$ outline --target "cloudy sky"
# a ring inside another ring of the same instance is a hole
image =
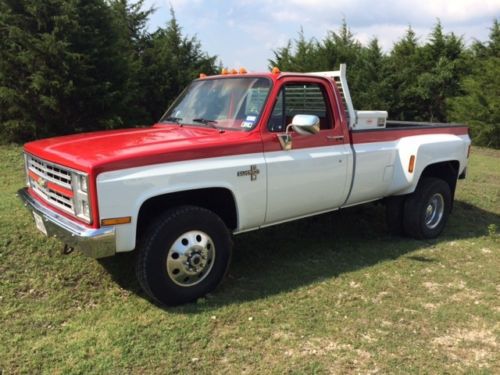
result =
[[[320,41],[329,30],[337,31],[344,17],[358,40],[365,44],[376,35],[385,50],[389,50],[394,42],[400,39],[410,24],[421,41],[425,41],[438,17],[446,32],[453,32],[464,37],[464,42],[469,43],[475,39],[483,41],[488,39],[489,30],[495,18],[500,18],[500,0],[433,0],[429,1],[401,0],[272,0],[146,0],[146,6],[154,6],[158,9],[150,19],[150,31],[155,30],[159,26],[164,26],[170,17],[169,8],[173,7],[184,34],[195,36],[201,41],[203,49],[211,55],[217,55],[226,67],[233,68],[244,67],[252,71],[267,70],[268,59],[272,57],[272,50],[285,45],[288,40],[296,38],[301,26],[307,38],[314,37]]]

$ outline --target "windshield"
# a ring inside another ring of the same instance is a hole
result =
[[[194,81],[175,101],[159,122],[173,122],[181,124],[189,124],[201,126],[208,126],[225,129],[248,131],[255,127],[259,119],[264,104],[271,86],[270,80],[260,77],[237,77],[233,78],[206,79]]]

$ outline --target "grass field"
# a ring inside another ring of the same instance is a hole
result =
[[[161,309],[147,300],[134,279],[132,253],[98,261],[76,254],[65,256],[59,254],[61,246],[56,240],[44,238],[36,231],[31,217],[14,195],[24,182],[21,151],[19,147],[1,146],[0,154],[0,373],[119,373],[360,373],[500,373],[500,151],[473,148],[467,181],[459,181],[454,211],[443,235],[435,241],[420,241],[391,237],[385,231],[383,206],[369,205],[258,231],[236,237],[233,262],[228,279],[214,294],[193,304],[171,309]]]

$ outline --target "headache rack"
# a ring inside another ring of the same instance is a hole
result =
[[[362,129],[385,128],[388,115],[387,111],[356,111],[354,108],[351,97],[347,81],[346,64],[340,64],[340,69],[336,71],[312,72],[307,74],[322,76],[332,78],[341,96],[345,109],[345,113],[350,129]]]

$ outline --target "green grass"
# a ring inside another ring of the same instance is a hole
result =
[[[169,309],[159,308],[147,300],[135,281],[133,270],[133,255],[125,254],[98,262],[78,254],[63,256],[59,254],[61,246],[57,241],[45,238],[36,231],[31,217],[14,195],[24,180],[20,147],[2,146],[0,150],[0,312],[0,372],[9,373],[194,373],[365,373],[369,372],[392,373],[500,373],[500,152],[474,148],[471,158],[468,179],[459,182],[454,210],[444,234],[435,241],[419,241],[391,237],[385,232],[383,207],[369,205],[275,227],[236,237],[233,262],[228,279],[216,292],[195,304]]]

